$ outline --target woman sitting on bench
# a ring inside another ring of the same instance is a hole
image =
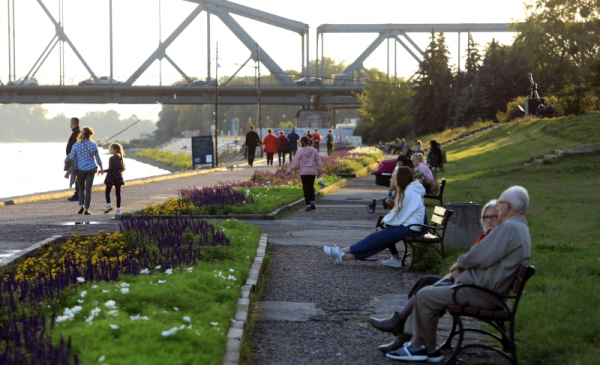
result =
[[[428,286],[454,285],[454,281],[449,275],[443,278],[431,275],[422,278],[414,285],[408,295],[409,300],[402,310],[393,314],[391,318],[381,319],[371,318],[370,322],[375,328],[385,332],[392,332],[396,337],[392,343],[379,346],[379,350],[386,353],[399,349],[406,342],[410,340],[412,334],[403,332],[406,318],[411,314],[414,306],[415,294],[421,289]],[[476,245],[498,225],[498,213],[497,202],[494,198],[483,207],[481,221],[485,231],[479,236],[474,245]],[[441,312],[440,317],[445,313]]]
[[[381,221],[382,226],[377,227],[373,233],[357,243],[344,248],[324,246],[324,250],[327,255],[333,257],[335,264],[339,264],[344,260],[354,259],[359,260],[375,254],[387,248],[392,244],[397,242],[407,235],[422,235],[426,233],[426,228],[421,230],[410,230],[406,227],[412,224],[423,224],[426,213],[423,201],[423,197],[425,190],[421,184],[415,180],[413,172],[410,168],[402,166],[397,168],[396,175],[396,184],[397,192],[394,207]],[[396,254],[396,259],[400,260],[399,254]]]

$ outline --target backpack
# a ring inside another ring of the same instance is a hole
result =
[[[327,143],[331,143],[333,140],[333,135],[329,134],[327,134],[326,137],[326,141]]]
[[[317,136],[314,140],[314,143],[318,144],[320,140],[319,139]]]

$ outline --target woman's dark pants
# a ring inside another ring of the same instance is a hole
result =
[[[267,153],[267,165],[273,165],[273,163],[274,153]]]
[[[315,200],[314,182],[315,182],[316,175],[301,175],[302,184],[305,200],[306,205],[309,205],[311,201],[314,202]]]
[[[94,169],[90,170],[83,171],[81,170],[77,170],[77,179],[79,183],[80,187],[79,194],[79,204],[83,206],[85,202],[85,209],[88,210],[90,205],[92,188],[93,183],[96,171]]]
[[[286,153],[285,151],[283,152],[278,152],[279,163],[280,167],[281,165],[285,165],[285,161]]]

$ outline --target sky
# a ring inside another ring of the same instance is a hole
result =
[[[505,0],[492,6],[489,1],[473,0],[372,0],[368,2],[353,0],[236,0],[237,3],[310,25],[310,56],[314,59],[316,48],[316,28],[323,24],[373,24],[396,23],[412,24],[451,23],[504,23],[524,19],[523,0]],[[113,67],[115,80],[125,81],[150,55],[157,47],[160,39],[165,40],[198,4],[184,0],[113,0]],[[109,40],[109,0],[63,0],[65,33],[98,77],[110,75]],[[25,76],[54,35],[54,27],[36,0],[15,0],[17,77]],[[301,38],[299,34],[235,15],[234,17],[283,70],[301,70]],[[167,54],[190,76],[205,78],[207,74],[207,12],[202,12],[167,50]],[[236,37],[214,14],[211,18],[211,56],[212,78],[215,71],[215,52],[218,41],[219,57],[219,75],[232,75],[251,54]],[[45,104],[49,118],[61,112],[69,116],[80,116],[89,111],[115,109],[124,117],[132,115],[157,121],[160,107],[156,105],[127,105]],[[325,34],[325,56],[352,63],[378,35],[376,34]],[[161,66],[157,60],[137,81],[136,85],[168,85],[180,78],[180,74],[164,59]],[[5,83],[8,79],[8,51],[7,0],[0,0],[0,79]],[[67,84],[76,84],[90,76],[69,47],[65,46],[65,79]],[[40,84],[59,84],[59,54],[57,46],[36,75]],[[418,69],[417,62],[398,44],[396,70],[398,76],[409,77]],[[366,68],[376,67],[385,72],[387,65],[387,49],[385,41],[364,63]],[[515,33],[473,33],[474,41],[483,46],[495,38],[503,43],[510,44]],[[452,64],[458,64],[458,34],[446,34]],[[57,20],[59,0],[40,0]],[[423,49],[427,46],[429,34],[408,34]],[[239,75],[254,76],[254,65],[252,61],[247,67],[243,67]],[[390,73],[394,71],[393,43],[390,43]],[[467,44],[467,35],[463,33],[461,37],[462,57]],[[161,19],[159,36],[159,13]]]

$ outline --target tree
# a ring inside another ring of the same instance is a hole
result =
[[[340,74],[344,72],[348,67],[345,60],[337,61],[333,59],[328,57],[324,57],[324,78],[328,79],[332,78],[333,74]],[[309,65],[309,75],[321,77],[321,68],[322,66],[320,58],[319,60],[318,69],[316,69],[316,60],[310,60]]]
[[[475,43],[473,39],[472,34],[469,33],[468,42],[466,66],[465,67],[467,74],[472,74],[472,75],[476,74],[479,69],[481,61],[481,56],[478,49],[479,45]]]
[[[406,80],[401,78],[397,84],[393,84],[381,81],[388,80],[386,74],[375,69],[368,71],[368,78],[371,82],[366,84],[362,94],[357,95],[361,105],[360,113],[365,120],[355,131],[356,134],[362,135],[363,140],[372,142],[389,140],[395,137],[403,137],[409,134],[411,127],[410,105],[414,92],[411,86],[406,84],[402,85]]]
[[[443,130],[447,121],[448,109],[452,95],[452,91],[450,86],[453,82],[453,76],[448,66],[449,60],[449,53],[445,43],[445,39],[443,29],[436,39],[435,29],[432,26],[430,42],[424,53],[423,58],[419,65],[417,88],[412,101],[412,106],[414,121],[413,129],[418,134],[425,134]]]

